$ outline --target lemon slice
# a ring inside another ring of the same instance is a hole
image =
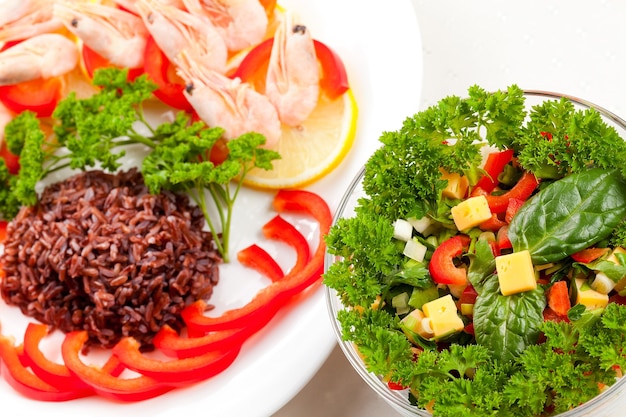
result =
[[[282,125],[282,135],[275,150],[280,154],[281,159],[273,161],[273,169],[268,171],[257,168],[252,169],[243,180],[244,184],[253,188],[266,189],[296,188],[305,186],[321,178],[333,170],[345,157],[349,151],[354,141],[358,112],[358,108],[352,92],[349,90],[338,98],[332,101],[322,93],[317,106],[305,122],[295,127]]]

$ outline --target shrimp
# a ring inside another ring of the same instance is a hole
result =
[[[62,21],[69,31],[75,34],[86,45],[114,65],[122,67],[137,68],[143,66],[144,52],[148,36],[148,32],[140,18],[132,13],[124,11],[115,7],[83,1],[67,1],[59,0],[54,7],[54,15]]]
[[[113,0],[116,4],[135,14],[139,15],[139,10],[136,4],[139,0]],[[160,0],[160,3],[164,4],[171,5],[178,8],[183,9],[184,7],[182,0]]]
[[[266,79],[266,89],[265,93],[277,109],[281,122],[291,126],[296,126],[306,119],[317,105],[319,94],[319,70],[313,40],[306,26],[293,23],[293,16],[288,12],[277,29],[270,57]]]
[[[53,2],[50,0],[5,0],[1,6],[3,10],[0,16],[0,42],[4,42],[27,39],[36,35],[55,32],[63,28],[62,22],[53,16]]]
[[[46,78],[58,76],[68,73],[76,67],[79,57],[77,45],[63,35],[51,33],[53,34],[43,34],[32,37],[1,52],[0,53],[0,85],[9,85],[41,78]]]
[[[268,28],[268,18],[264,8],[258,0],[182,0],[188,10],[194,14],[201,14],[207,16],[216,27],[225,41],[229,51],[236,52],[259,43],[263,40]]]
[[[139,0],[136,5],[147,27],[158,46],[168,59],[176,65],[179,53],[185,50],[195,57],[199,65],[221,72],[225,72],[228,52],[225,43],[215,28],[208,19],[190,13],[173,6],[164,4],[157,0]]]
[[[231,79],[222,74],[198,65],[197,61],[184,52],[180,55],[178,72],[187,84],[185,91],[185,95],[201,119],[210,126],[219,126],[225,130],[224,135],[225,139],[232,139],[248,132],[257,132],[265,135],[266,139],[265,147],[271,148],[275,147],[281,135],[281,125],[275,108],[264,95],[257,92],[247,83],[242,83],[239,78]]]

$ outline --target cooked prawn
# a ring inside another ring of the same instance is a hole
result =
[[[264,95],[257,92],[247,83],[241,83],[240,79],[231,79],[220,73],[200,66],[197,61],[183,52],[180,57],[178,73],[187,83],[185,94],[188,100],[200,118],[210,126],[221,126],[225,131],[224,135],[226,139],[231,139],[252,131],[265,135],[266,139],[265,147],[271,148],[275,146],[281,135],[281,125],[275,108]]]
[[[139,11],[136,4],[139,0],[113,0],[116,4],[124,8],[129,11],[139,15]],[[160,0],[161,3],[174,6],[183,10],[184,6],[182,0]]]
[[[63,28],[62,22],[53,16],[53,2],[50,0],[6,0],[1,4],[2,10],[0,17],[0,43],[16,40],[21,40],[45,33],[51,33]]]
[[[112,6],[108,6],[87,1],[77,1],[59,0],[54,6],[54,15],[62,21],[69,31],[75,34],[86,45],[114,65],[131,68],[137,68],[143,66],[143,59],[148,33],[141,19],[137,16],[131,13]]]
[[[79,55],[76,44],[62,35],[53,33],[51,34],[43,34],[32,37],[9,48],[0,53],[0,85],[9,85],[41,78],[46,78],[63,75],[74,69],[78,63]]]
[[[258,0],[182,0],[186,7],[191,13],[198,14],[202,14],[208,17],[218,30],[225,41],[229,51],[236,52],[259,43],[264,39],[268,26],[268,18],[264,8]]]
[[[265,93],[277,109],[281,122],[291,126],[296,126],[306,119],[317,105],[319,94],[319,70],[313,40],[306,26],[293,23],[293,14],[287,13],[276,31],[270,57],[266,79],[266,89]]]
[[[148,30],[161,50],[171,62],[175,64],[181,51],[187,51],[197,60],[199,65],[221,72],[225,71],[228,52],[224,41],[210,21],[204,17],[198,16],[170,5],[165,4],[157,0],[138,0],[136,5]]]

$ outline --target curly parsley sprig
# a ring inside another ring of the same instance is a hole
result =
[[[179,112],[174,121],[162,124],[155,128],[149,123],[144,114],[143,104],[157,87],[143,75],[129,83],[126,71],[112,68],[97,71],[92,82],[101,89],[88,98],[78,98],[74,92],[59,103],[53,114],[55,135],[45,136],[34,113],[23,112],[6,125],[5,136],[9,150],[20,157],[20,172],[12,176],[0,160],[0,211],[4,218],[13,218],[22,206],[31,206],[37,203],[36,185],[49,174],[63,169],[82,170],[97,167],[113,172],[119,169],[128,146],[139,145],[145,147],[146,155],[141,168],[147,186],[153,194],[165,190],[188,193],[203,211],[217,247],[224,260],[228,262],[228,244],[233,206],[246,173],[254,167],[268,170],[272,168],[272,161],[279,158],[278,153],[262,148],[266,137],[255,133],[245,134],[228,142],[229,152],[226,161],[216,165],[209,159],[211,148],[222,137],[223,129],[216,127],[208,127],[202,122],[192,123],[189,114]],[[212,218],[205,197],[205,190],[214,202],[219,220],[219,226]]]

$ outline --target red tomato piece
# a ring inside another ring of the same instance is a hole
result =
[[[501,251],[505,249],[510,249],[512,248],[512,244],[508,236],[508,225],[504,226],[498,230],[496,237],[496,241],[498,245],[499,250]]]
[[[37,79],[12,85],[0,86],[0,101],[10,110],[16,113],[20,113],[27,110],[33,111],[40,117],[47,117],[51,115],[61,97],[63,86],[62,78],[57,77],[45,79]]]
[[[322,42],[314,40],[314,47],[321,70],[320,85],[321,89],[326,93],[329,98],[334,99],[340,96],[349,89],[349,85],[347,73],[342,60],[335,52]],[[239,77],[242,81],[250,83],[258,91],[265,92],[265,78],[273,44],[273,37],[261,43],[251,50],[242,61],[232,77]]]
[[[174,66],[160,49],[152,37],[147,38],[146,48],[144,54],[144,70],[150,80],[159,86],[154,92],[155,96],[164,103],[179,110],[191,111],[192,107],[184,95],[185,83],[177,74]]]
[[[429,264],[429,271],[434,282],[440,284],[462,285],[467,283],[467,272],[465,268],[461,267],[457,267],[454,263],[454,259],[460,256],[468,248],[470,241],[469,235],[456,235],[442,242],[434,251]]]
[[[82,52],[82,59],[86,70],[89,77],[93,78],[94,74],[97,69],[104,68],[113,67],[114,65],[110,63],[107,59],[103,57],[83,43]],[[133,80],[144,73],[143,68],[139,68],[133,68],[129,69],[128,76],[128,80]]]
[[[491,192],[499,184],[498,177],[502,172],[505,166],[512,160],[514,152],[511,148],[503,151],[490,153],[487,157],[484,167],[486,174],[481,177],[476,185],[487,192]]]
[[[466,287],[461,295],[459,299],[459,303],[462,304],[475,304],[478,294],[474,287],[470,284],[466,286]]]
[[[571,255],[572,259],[577,262],[584,263],[589,263],[598,259],[608,253],[610,249],[606,248],[587,248],[582,250]]]
[[[558,281],[552,285],[548,291],[547,297],[548,305],[552,311],[556,314],[562,317],[567,315],[567,313],[571,307],[571,301],[569,295],[569,291],[568,286],[566,281]]]
[[[219,138],[212,148],[210,152],[209,159],[213,164],[217,166],[224,162],[227,158],[229,154],[228,141],[223,138]]]
[[[10,173],[16,175],[19,171],[20,166],[19,163],[19,156],[13,154],[9,151],[7,146],[6,141],[3,140],[0,146],[0,158],[4,159],[5,164],[9,172]]]

